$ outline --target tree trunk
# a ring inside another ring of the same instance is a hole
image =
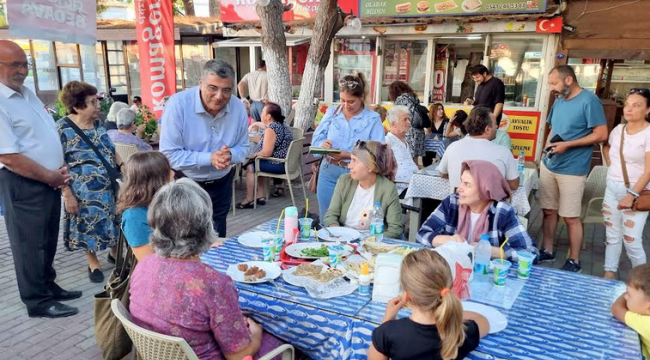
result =
[[[344,20],[337,12],[337,0],[321,0],[318,10],[306,63],[302,79],[299,98],[296,107],[296,112],[294,121],[295,127],[307,130],[313,126],[313,122],[317,111],[317,100],[315,100],[317,92],[322,89],[325,69],[330,59],[331,45],[334,36],[344,25]]]
[[[280,0],[271,0],[267,6],[256,5],[256,11],[260,18],[262,27],[261,38],[262,49],[266,63],[268,82],[268,86],[269,100],[278,104],[282,109],[283,112],[287,117],[291,110],[291,100],[292,96],[287,55],[286,39],[282,19],[284,8]]]
[[[210,17],[220,18],[220,5],[219,0],[209,0],[209,11]]]
[[[182,0],[183,2],[185,12],[185,16],[195,16],[194,0]]]
[[[480,64],[483,57],[483,53],[477,52],[470,53],[470,58],[466,68],[465,73],[464,79],[461,85],[460,103],[463,103],[466,99],[470,98],[474,98],[475,83],[472,78],[471,69],[476,65]]]

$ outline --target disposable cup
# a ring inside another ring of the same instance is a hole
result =
[[[509,260],[493,259],[492,263],[494,274],[494,286],[504,286],[506,281],[507,276],[510,268],[512,264]]]
[[[518,259],[518,270],[517,274],[518,278],[523,279],[529,279],[535,257],[535,255],[530,252],[526,251],[517,251]]]
[[[275,238],[268,238],[262,240],[262,245],[263,245],[262,249],[263,253],[263,260],[269,262],[273,262],[275,259],[275,252],[276,242]]]
[[[329,266],[332,268],[336,268],[338,264],[340,264],[342,260],[343,247],[340,245],[331,245],[328,247],[329,257]]]
[[[312,218],[300,218],[299,220],[300,234],[300,239],[303,240],[309,240],[311,235],[311,228],[313,220]]]

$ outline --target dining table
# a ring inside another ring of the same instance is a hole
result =
[[[404,203],[421,210],[421,199],[425,198],[437,200],[442,200],[452,194],[449,179],[441,177],[438,168],[439,162],[436,162],[431,165],[420,170],[412,176],[406,193],[404,199]],[[537,189],[539,185],[538,171],[533,168],[525,168],[523,176],[523,185],[519,186],[517,190],[513,191],[509,200],[519,216],[524,217],[530,212],[531,208],[529,198],[533,189]],[[420,228],[422,216],[421,212],[411,212],[409,219],[409,241],[415,241],[418,232]]]
[[[577,360],[596,359],[641,359],[640,339],[635,332],[612,317],[609,309],[614,300],[625,291],[625,283],[548,268],[534,266],[528,280],[517,280],[516,265],[510,270],[506,284],[519,285],[520,291],[508,309],[487,302],[506,316],[508,323],[506,329],[482,338],[478,348],[465,359]],[[357,291],[348,295],[327,299],[312,298],[304,288],[286,283],[281,276],[275,280],[258,284],[235,282],[239,295],[239,304],[243,313],[261,324],[265,331],[292,345],[311,358],[319,360],[337,359],[348,360],[366,359],[373,331],[381,322],[386,305],[372,300],[372,295],[360,295]],[[222,273],[226,273],[228,266],[247,261],[263,260],[262,249],[242,246],[236,236],[225,241],[221,246],[212,248],[201,256],[201,261]],[[278,220],[272,219],[250,231],[275,231]],[[384,242],[415,248],[424,247],[420,244],[391,239],[384,239]],[[409,310],[401,309],[398,318],[409,316]],[[470,301],[480,303],[484,300],[471,297]],[[313,237],[308,241],[318,241]]]

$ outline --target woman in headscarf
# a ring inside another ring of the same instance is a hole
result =
[[[507,202],[510,192],[508,183],[495,165],[487,161],[479,160],[462,162],[461,182],[457,193],[448,196],[423,224],[417,236],[418,241],[424,245],[436,247],[451,241],[460,242],[467,242],[472,245],[476,245],[483,234],[488,234],[492,248],[492,258],[500,257],[499,247],[508,239],[507,243],[503,248],[505,256],[512,260],[517,260],[516,250],[526,250],[538,255],[538,250],[534,247],[531,239],[526,229],[518,220],[515,209]]]

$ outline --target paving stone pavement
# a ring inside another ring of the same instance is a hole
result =
[[[12,257],[3,217],[0,217],[0,359],[12,360],[25,359],[101,359],[101,354],[95,342],[93,323],[93,295],[101,291],[103,284],[93,284],[88,279],[84,254],[80,251],[71,252],[65,251],[61,241],[54,263],[58,276],[56,282],[66,289],[83,291],[83,297],[67,303],[79,307],[79,314],[68,318],[56,319],[29,318],[18,294]],[[228,236],[233,236],[279,215],[282,208],[290,205],[291,201],[287,193],[285,197],[268,199],[266,206],[261,206],[256,210],[237,210],[236,215],[230,213],[228,219]],[[584,273],[602,276],[602,268],[604,256],[604,226],[600,225],[586,225],[585,236],[589,247],[582,254]],[[561,226],[557,235],[558,258],[554,264],[549,266],[562,267],[567,247],[566,228]],[[530,232],[533,237],[541,238],[541,210],[535,205],[530,215]],[[113,266],[106,262],[107,251],[103,251],[98,256],[107,277]],[[621,277],[625,277],[631,265],[624,253],[621,258]],[[299,209],[303,208],[304,200],[299,188],[294,188]],[[314,194],[309,194],[312,211],[317,211],[317,201]],[[237,191],[237,202],[244,198],[243,190],[240,185]],[[643,239],[648,250],[648,228]]]

